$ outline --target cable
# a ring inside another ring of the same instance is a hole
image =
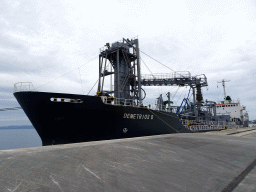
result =
[[[177,93],[180,87],[179,85],[178,87],[172,98],[172,100],[173,100]]]
[[[186,89],[184,89],[182,93],[181,91],[181,95],[180,93],[178,100],[177,98],[177,102],[178,102],[183,94],[187,94],[185,93]]]
[[[95,59],[99,57],[98,56],[90,60],[86,63],[78,67],[73,70],[66,73],[50,81],[36,88],[37,89],[38,89],[56,80],[62,77],[63,76],[64,76],[76,70],[85,65],[89,63]]]
[[[146,55],[160,64],[174,72],[176,72],[174,70],[165,65],[159,61],[153,58],[147,54],[140,50],[140,52],[141,52]]]
[[[140,58],[141,60],[146,67],[149,71],[153,77],[154,77],[154,76],[152,72],[146,64],[142,59],[140,56]]]
[[[144,89],[142,88],[141,88],[144,92],[144,97],[142,99],[143,101],[146,97],[146,93]]]
[[[93,88],[94,88],[97,83],[98,83],[99,79],[98,79],[91,89],[88,93],[87,95],[89,95],[89,94]]]
[[[152,59],[165,67],[174,72],[177,73],[177,72],[172,69],[169,67],[165,65],[159,61],[150,56],[144,52],[140,50],[140,52],[146,55]],[[184,77],[186,76],[181,75],[181,73],[178,73],[179,74],[183,77]]]
[[[80,68],[78,68],[79,70],[79,72],[81,84],[83,95],[84,93],[82,83],[81,73],[80,72]]]

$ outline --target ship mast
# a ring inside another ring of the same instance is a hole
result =
[[[226,95],[225,86],[225,82],[229,82],[231,80],[226,80],[224,79],[221,81],[217,83],[222,83],[223,88],[224,92],[224,100],[226,100]]]

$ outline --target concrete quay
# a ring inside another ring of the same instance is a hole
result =
[[[215,131],[205,132],[205,134],[218,135],[228,135],[228,136],[230,135],[239,137],[243,136],[250,137],[256,137],[256,127],[246,127],[244,128],[231,128],[218,131]]]
[[[113,192],[126,191],[193,191],[255,191],[256,187],[256,133],[254,128],[229,129],[220,131],[201,133],[173,134],[134,138],[91,142],[50,146],[0,151],[0,192],[37,191],[45,192],[88,191],[109,191]]]

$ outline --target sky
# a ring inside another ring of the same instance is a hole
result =
[[[98,59],[99,49],[104,46],[107,42],[111,43],[126,38],[138,37],[140,49],[169,68],[163,66],[141,53],[141,58],[144,62],[142,66],[142,74],[157,73],[173,73],[168,68],[177,71],[189,71],[193,77],[205,73],[209,86],[202,90],[204,99],[215,101],[223,100],[223,89],[221,83],[217,83],[223,79],[231,81],[226,82],[226,93],[234,100],[239,99],[242,105],[246,106],[251,121],[256,119],[255,85],[256,81],[256,1],[244,0],[223,1],[219,0],[182,0],[178,1],[170,0],[147,1],[123,0],[96,1],[42,0],[38,1],[32,0],[1,0],[0,15],[0,108],[19,106],[13,95],[14,84],[18,82],[32,82],[35,89],[39,91],[81,94],[88,94],[98,78]],[[170,91],[173,100],[178,106],[182,99],[187,96],[189,88],[167,87],[144,87],[147,94],[145,101],[154,103],[157,97]],[[0,126],[19,125],[32,125],[22,110],[14,111],[0,111]],[[95,95],[97,85],[90,91],[90,95]],[[151,68],[149,72],[144,64]]]

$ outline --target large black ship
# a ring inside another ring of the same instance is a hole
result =
[[[28,117],[41,138],[43,145],[61,144],[99,140],[133,137],[175,133],[187,133],[191,131],[184,127],[175,113],[171,112],[171,108],[168,108],[168,100],[165,104],[166,108],[160,107],[145,106],[143,103],[142,85],[174,84],[178,82],[185,82],[189,80],[184,76],[167,79],[163,79],[159,82],[150,80],[142,79],[140,69],[140,55],[138,39],[122,39],[124,40],[111,44],[107,43],[100,51],[99,58],[99,77],[97,93],[95,96],[72,94],[45,92],[39,92],[31,89],[31,83],[16,83],[14,95]],[[106,78],[110,78],[113,84],[106,84]],[[106,85],[110,87],[110,91],[105,89]],[[198,79],[191,80],[196,84]]]

